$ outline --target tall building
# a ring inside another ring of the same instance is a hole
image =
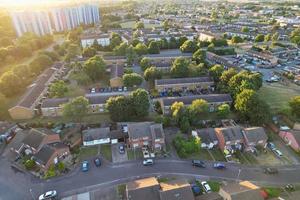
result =
[[[82,5],[65,6],[57,7],[53,7],[46,10],[36,11],[38,10],[31,11],[27,10],[21,11],[14,11],[10,13],[12,17],[14,26],[18,36],[22,36],[26,32],[32,32],[38,35],[52,34],[54,32],[59,32],[72,29],[82,24],[86,25],[91,24],[96,24],[100,22],[100,16],[98,6],[94,4],[80,4]]]

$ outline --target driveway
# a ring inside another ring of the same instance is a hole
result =
[[[112,157],[112,162],[114,163],[118,163],[128,161],[127,152],[125,147],[125,152],[124,154],[120,154],[119,151],[119,146],[123,143],[119,143],[117,144],[113,144],[111,145]]]

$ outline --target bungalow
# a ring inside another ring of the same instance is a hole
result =
[[[208,95],[195,95],[191,96],[175,97],[167,97],[159,98],[158,100],[161,106],[164,115],[165,114],[170,114],[170,109],[173,103],[178,102],[183,102],[185,106],[191,105],[193,101],[198,99],[202,99],[208,102],[209,106],[209,110],[212,112],[216,110],[219,105],[226,103],[226,104],[230,104],[232,103],[232,99],[230,95],[228,94],[210,94]]]
[[[42,116],[47,117],[53,117],[62,116],[62,105],[68,102],[70,100],[67,98],[49,98],[44,100],[41,106],[41,112]]]
[[[134,148],[141,148],[145,146],[147,146],[153,150],[161,150],[165,148],[165,137],[163,129],[162,124],[157,124],[150,122],[139,122],[137,123],[128,123],[126,129],[128,133],[128,138],[127,143],[129,147]]]
[[[300,151],[300,130],[288,130],[284,131],[280,131],[279,133],[279,136],[294,150],[298,152]]]
[[[194,78],[181,78],[167,79],[163,79],[155,80],[155,88],[158,92],[169,91],[183,91],[188,90],[203,89],[207,89],[212,86],[214,85],[214,84],[213,80],[209,77],[196,77]]]
[[[250,128],[245,128],[242,132],[243,134],[246,147],[246,150],[254,150],[256,146],[260,146],[265,147],[266,144],[268,139],[268,136],[267,136],[263,127],[252,127]]]
[[[110,85],[112,87],[122,87],[123,85],[123,77],[122,79],[124,72],[124,67],[117,64],[112,66],[111,65],[110,72],[111,70]]]
[[[216,135],[215,129],[213,128],[207,128],[203,129],[200,129],[195,131],[197,135],[201,140],[201,146],[202,148],[211,149],[217,146],[218,144],[218,139]]]
[[[243,146],[244,142],[244,139],[241,127],[237,126],[231,126],[233,127],[217,128],[215,129],[217,137],[219,141],[219,146],[222,151],[227,150],[231,152],[233,152],[236,150],[241,150]]]
[[[106,144],[110,143],[110,128],[108,127],[104,128],[93,128],[82,131],[83,145],[86,146],[91,146],[101,144]]]

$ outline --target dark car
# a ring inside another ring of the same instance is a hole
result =
[[[264,173],[267,174],[278,174],[278,172],[277,168],[268,167],[264,169]]]
[[[204,168],[206,167],[204,162],[200,160],[192,160],[192,165],[197,167]]]
[[[94,161],[94,163],[96,167],[100,167],[101,166],[101,162],[100,158],[95,158]]]
[[[124,154],[125,152],[125,146],[124,145],[120,145],[119,148],[119,152],[120,154]]]
[[[227,167],[222,163],[214,163],[213,167],[216,169],[224,169]]]

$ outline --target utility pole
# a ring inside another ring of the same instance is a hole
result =
[[[238,182],[239,181],[239,177],[242,170],[240,169],[239,169],[236,181]]]
[[[29,190],[33,200],[35,199],[33,193],[32,189],[30,187],[30,190]]]

